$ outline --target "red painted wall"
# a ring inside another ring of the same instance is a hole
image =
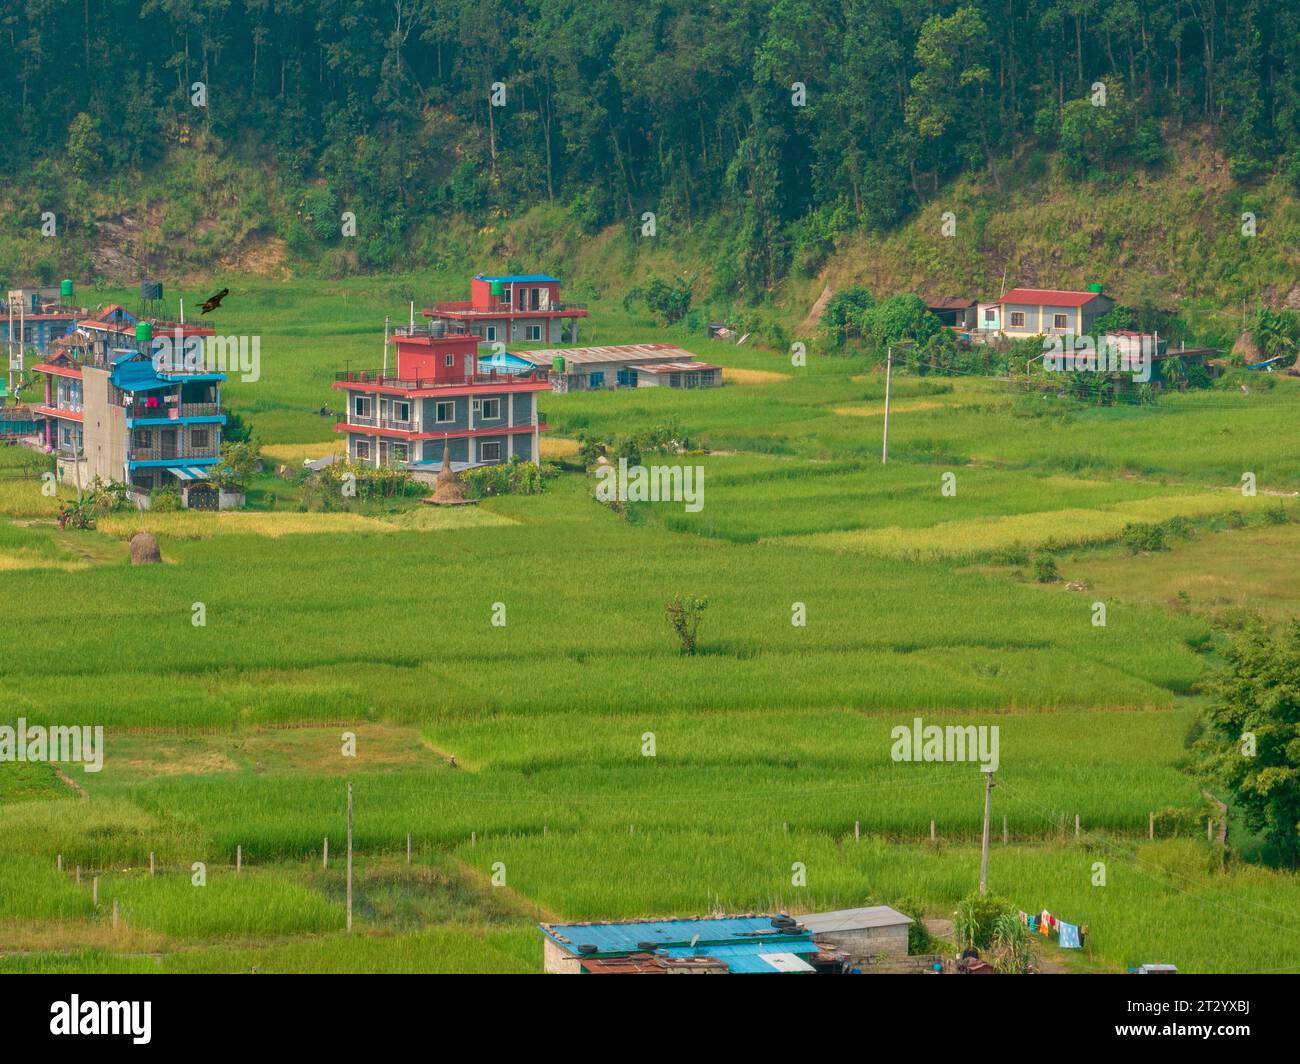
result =
[[[460,379],[473,375],[476,371],[477,337],[465,336],[397,338],[397,377],[404,380],[424,380],[447,381]],[[451,365],[446,364],[451,357]]]

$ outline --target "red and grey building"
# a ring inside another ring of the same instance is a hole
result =
[[[561,301],[559,279],[548,275],[478,275],[471,280],[471,298],[467,301],[443,301],[422,310],[435,332],[449,335],[470,334],[487,343],[578,343],[578,320],[589,316],[585,305]]]
[[[439,471],[445,447],[449,447],[453,470],[514,460],[539,461],[539,434],[547,429],[538,412],[537,395],[550,389],[546,371],[529,366],[505,371],[478,363],[478,336],[469,333],[439,336],[400,330],[394,341],[397,364],[393,375],[349,370],[337,374],[333,387],[346,395],[346,420],[336,425],[336,431],[346,434],[348,459],[365,465],[405,467],[416,474]]]

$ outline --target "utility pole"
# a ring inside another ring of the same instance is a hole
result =
[[[348,782],[347,787],[347,930],[352,931],[352,784]]]
[[[986,782],[984,804],[982,845],[979,892],[982,897],[987,893],[987,880],[989,853],[990,831],[991,793],[994,786],[993,772],[985,771]]]
[[[887,371],[885,401],[882,458],[882,465],[888,463],[888,440],[890,405],[890,399],[892,375],[892,345],[887,348]]]

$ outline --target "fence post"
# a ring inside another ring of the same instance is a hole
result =
[[[99,876],[94,876],[92,882],[92,901],[94,909],[98,907],[98,890]]]
[[[237,844],[236,874],[240,874],[242,870],[242,844]]]
[[[1002,832],[1002,840],[1005,845],[1009,842],[1008,817],[1004,813],[1003,819]]]
[[[856,844],[860,841],[860,821],[855,819],[854,830],[854,838]]]
[[[323,869],[327,869],[328,865],[328,854],[329,856],[328,840],[327,835],[323,840],[322,859],[322,865]]]
[[[1150,812],[1149,815],[1148,836],[1149,840],[1154,840],[1154,819],[1155,815],[1154,812]]]
[[[152,850],[150,853],[150,876],[151,878],[155,876],[156,867],[155,854]]]
[[[936,822],[932,819],[930,823],[930,837],[931,841],[936,841],[937,837],[936,832]]]

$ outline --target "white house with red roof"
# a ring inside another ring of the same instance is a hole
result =
[[[1092,334],[1096,320],[1115,308],[1115,301],[1102,293],[1100,284],[1085,291],[1021,288],[1012,289],[999,300],[981,307],[981,325],[990,320],[982,312],[989,307],[997,308],[998,331],[1015,338],[1067,333],[1077,335]]]

